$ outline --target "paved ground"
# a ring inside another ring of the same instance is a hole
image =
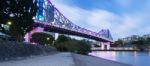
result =
[[[109,61],[104,59],[96,58],[98,57],[86,56],[77,54],[73,54],[65,52],[63,53],[58,53],[46,56],[35,56],[31,57],[21,60],[15,60],[4,62],[0,62],[0,66],[130,66],[128,65],[119,63],[111,61]]]
[[[132,66],[130,65],[129,65],[121,63],[108,60],[106,60],[104,59],[91,56],[80,55],[78,54],[73,54],[73,56],[76,66]]]
[[[57,53],[59,54],[55,54],[47,56],[42,56],[38,57],[40,56],[36,57],[29,58],[22,60],[12,61],[2,62],[1,61],[0,66],[74,66],[74,61],[73,63],[72,57],[70,53]]]

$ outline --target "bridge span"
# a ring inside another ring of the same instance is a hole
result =
[[[102,42],[103,42],[102,45],[106,45],[110,46],[110,43],[114,42],[113,41],[113,39],[111,35],[109,30],[107,29],[103,29],[99,32],[94,32],[90,30],[83,28],[77,25],[72,22],[67,18],[55,7],[54,6],[51,2],[50,0],[36,0],[38,1],[37,6],[38,4],[38,9],[36,17],[34,17],[34,21],[35,21],[34,25],[34,29],[30,32],[25,35],[28,36],[28,39],[25,40],[29,42],[31,37],[31,34],[35,33],[34,32],[38,32],[37,29],[39,27],[44,29],[41,31],[45,31],[52,32],[61,33],[65,34],[74,35],[87,38]],[[36,28],[36,31],[35,30]]]

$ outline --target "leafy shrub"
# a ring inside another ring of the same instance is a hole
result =
[[[32,55],[38,55],[48,53],[54,51],[56,51],[55,48],[42,46],[40,45],[35,45],[27,43],[11,41],[12,42],[8,41],[0,41],[1,42],[0,45],[0,60],[3,60],[7,58],[23,57],[24,57]]]
[[[59,36],[56,42],[55,43],[55,47],[56,47],[58,51],[65,51],[77,53],[82,54],[86,54],[90,52],[91,51],[90,48],[91,48],[89,43],[87,42],[89,41],[83,40],[78,40],[72,39],[68,37],[64,36]]]

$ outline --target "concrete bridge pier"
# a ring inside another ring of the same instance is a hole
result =
[[[54,40],[57,40],[59,35],[58,33],[54,33]]]
[[[110,48],[110,42],[100,42],[101,46],[101,49],[104,50],[109,50]]]

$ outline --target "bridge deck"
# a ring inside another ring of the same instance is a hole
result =
[[[63,28],[50,25],[47,25],[37,22],[34,24],[34,27],[38,27],[39,26],[43,27],[45,31],[52,32],[60,33],[65,34],[74,35],[83,37],[93,39],[98,41],[107,42],[113,42],[113,41],[102,38],[93,36],[94,35],[90,35],[83,33],[79,32],[66,29]]]

